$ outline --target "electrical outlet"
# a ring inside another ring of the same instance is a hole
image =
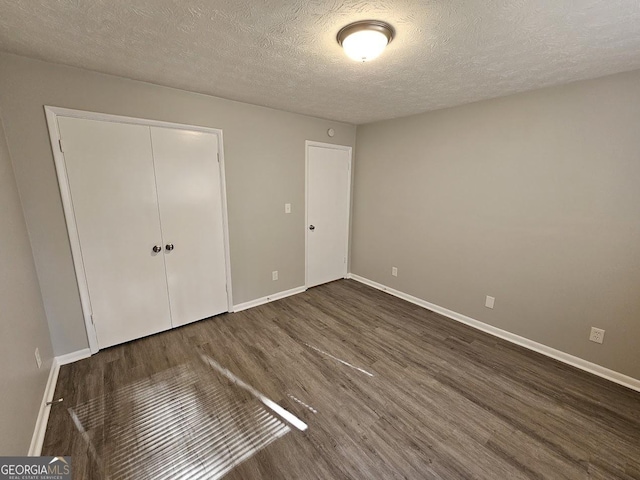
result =
[[[493,309],[494,307],[495,302],[495,298],[491,296],[486,296],[485,306],[488,308]]]
[[[35,351],[35,356],[38,369],[40,369],[42,365],[42,361],[40,355],[39,348],[36,348]]]
[[[291,205],[290,203],[286,203],[285,206],[285,212],[286,214],[290,214],[291,212]]]
[[[589,339],[589,340],[596,343],[602,344],[604,339],[605,331],[604,329],[597,328],[592,326],[590,334]]]
[[[278,280],[278,271],[273,271],[272,274],[272,280],[274,281]]]
[[[398,271],[397,267],[392,267],[392,272],[391,270],[392,276],[397,277],[398,275]]]

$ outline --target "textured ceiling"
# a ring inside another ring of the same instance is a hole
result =
[[[359,124],[427,111],[546,86],[640,68],[640,0],[396,0],[374,1],[339,0],[0,0],[0,50],[121,76],[300,113]],[[368,18],[386,20],[396,28],[398,34],[381,58],[362,64],[348,60],[335,40],[336,31],[349,22]]]

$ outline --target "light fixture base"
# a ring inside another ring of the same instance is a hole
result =
[[[395,35],[395,30],[391,25],[385,22],[377,20],[361,20],[347,25],[340,30],[337,35],[337,41],[342,46],[345,39],[350,35],[363,30],[374,31],[378,31],[387,37],[387,44],[389,44],[393,39]]]

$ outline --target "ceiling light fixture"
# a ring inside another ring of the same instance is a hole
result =
[[[364,62],[372,60],[379,56],[394,37],[395,32],[392,26],[385,22],[374,20],[365,20],[349,24],[341,29],[337,35],[337,41],[344,49],[346,54],[354,60]]]

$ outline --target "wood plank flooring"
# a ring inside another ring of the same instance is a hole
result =
[[[235,314],[227,314],[99,352],[90,358],[61,368],[55,398],[63,397],[65,402],[52,408],[42,455],[73,455],[74,479],[151,478],[144,463],[158,462],[166,441],[150,444],[139,431],[174,438],[186,434],[197,447],[196,426],[175,428],[171,415],[186,419],[186,397],[170,394],[171,384],[158,397],[164,413],[140,430],[140,402],[124,407],[113,399],[144,385],[143,398],[153,398],[168,378],[178,378],[174,372],[195,371],[200,385],[229,389],[229,402],[250,402],[254,398],[202,363],[208,357],[309,425],[305,432],[292,427],[288,433],[254,448],[253,455],[226,473],[225,479],[562,479],[640,479],[640,394],[457,323],[431,312],[348,279],[317,287],[301,294]],[[192,380],[197,416],[224,426],[218,401],[209,400],[209,393]],[[202,465],[210,454],[203,450],[164,458],[174,466],[163,478],[197,478],[179,465]],[[102,465],[127,436],[138,473],[133,476],[115,467]],[[88,412],[97,401],[104,412],[100,425],[82,435],[71,418],[70,411]]]

